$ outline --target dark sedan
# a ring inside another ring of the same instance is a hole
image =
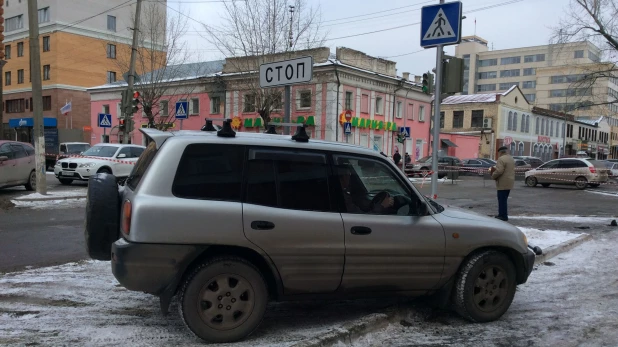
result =
[[[477,175],[481,176],[488,172],[489,168],[495,165],[488,160],[477,158],[472,159],[464,159],[462,166],[459,171],[463,174]]]

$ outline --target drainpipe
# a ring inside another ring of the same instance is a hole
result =
[[[337,80],[337,88],[336,105],[335,130],[335,134],[336,136],[335,141],[338,142],[338,131],[340,118],[339,112],[339,108],[340,88],[340,84],[341,86],[340,80],[337,69],[337,64],[335,61],[335,73]]]

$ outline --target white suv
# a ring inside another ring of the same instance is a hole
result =
[[[78,180],[87,181],[91,175],[98,173],[103,173],[112,174],[118,178],[124,178],[128,176],[137,160],[145,149],[145,146],[102,143],[92,147],[77,157],[61,159],[56,164],[54,168],[54,174],[62,184],[70,184],[74,180]]]

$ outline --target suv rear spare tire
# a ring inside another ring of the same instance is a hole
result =
[[[108,261],[106,260],[111,260],[111,246],[119,237],[120,203],[118,189],[115,176],[103,173],[97,173],[89,178],[86,209],[85,236],[87,252],[92,259]]]

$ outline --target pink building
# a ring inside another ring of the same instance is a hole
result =
[[[396,145],[402,154],[407,151],[413,158],[427,155],[430,118],[430,96],[422,93],[420,80],[410,81],[408,72],[401,77],[396,76],[395,62],[368,56],[361,52],[345,48],[338,48],[334,58],[327,47],[297,53],[298,56],[312,55],[314,60],[312,83],[292,86],[292,104],[291,121],[295,123],[305,123],[312,138],[351,143],[370,148],[392,155]],[[203,126],[206,118],[237,119],[238,131],[264,132],[263,122],[253,107],[251,91],[236,88],[246,76],[231,68],[242,64],[234,64],[228,60],[216,74],[212,71],[177,81],[170,81],[176,85],[172,90],[185,89],[181,97],[190,102],[190,116],[182,125],[184,130],[198,130]],[[93,143],[101,143],[103,130],[97,126],[97,113],[111,113],[114,119],[113,126],[117,125],[117,115],[119,110],[120,92],[126,85],[114,84],[90,89],[92,104]],[[163,96],[160,101],[163,107],[167,104],[167,115],[173,114],[175,101],[181,98],[177,95]],[[396,141],[397,134],[404,125],[410,132],[408,140],[402,145]],[[352,115],[350,132],[346,135],[342,116],[347,112]],[[273,122],[283,122],[283,109],[270,114]],[[132,143],[142,143],[141,133],[136,131],[131,134]],[[135,114],[136,128],[147,122],[147,118]],[[118,142],[119,137],[117,129],[111,132],[110,142]],[[180,127],[180,122],[176,120],[172,129],[177,131]],[[272,61],[283,60],[289,58],[273,56]],[[223,91],[220,86],[222,81],[225,86]],[[282,133],[282,129],[277,129],[277,133]]]

